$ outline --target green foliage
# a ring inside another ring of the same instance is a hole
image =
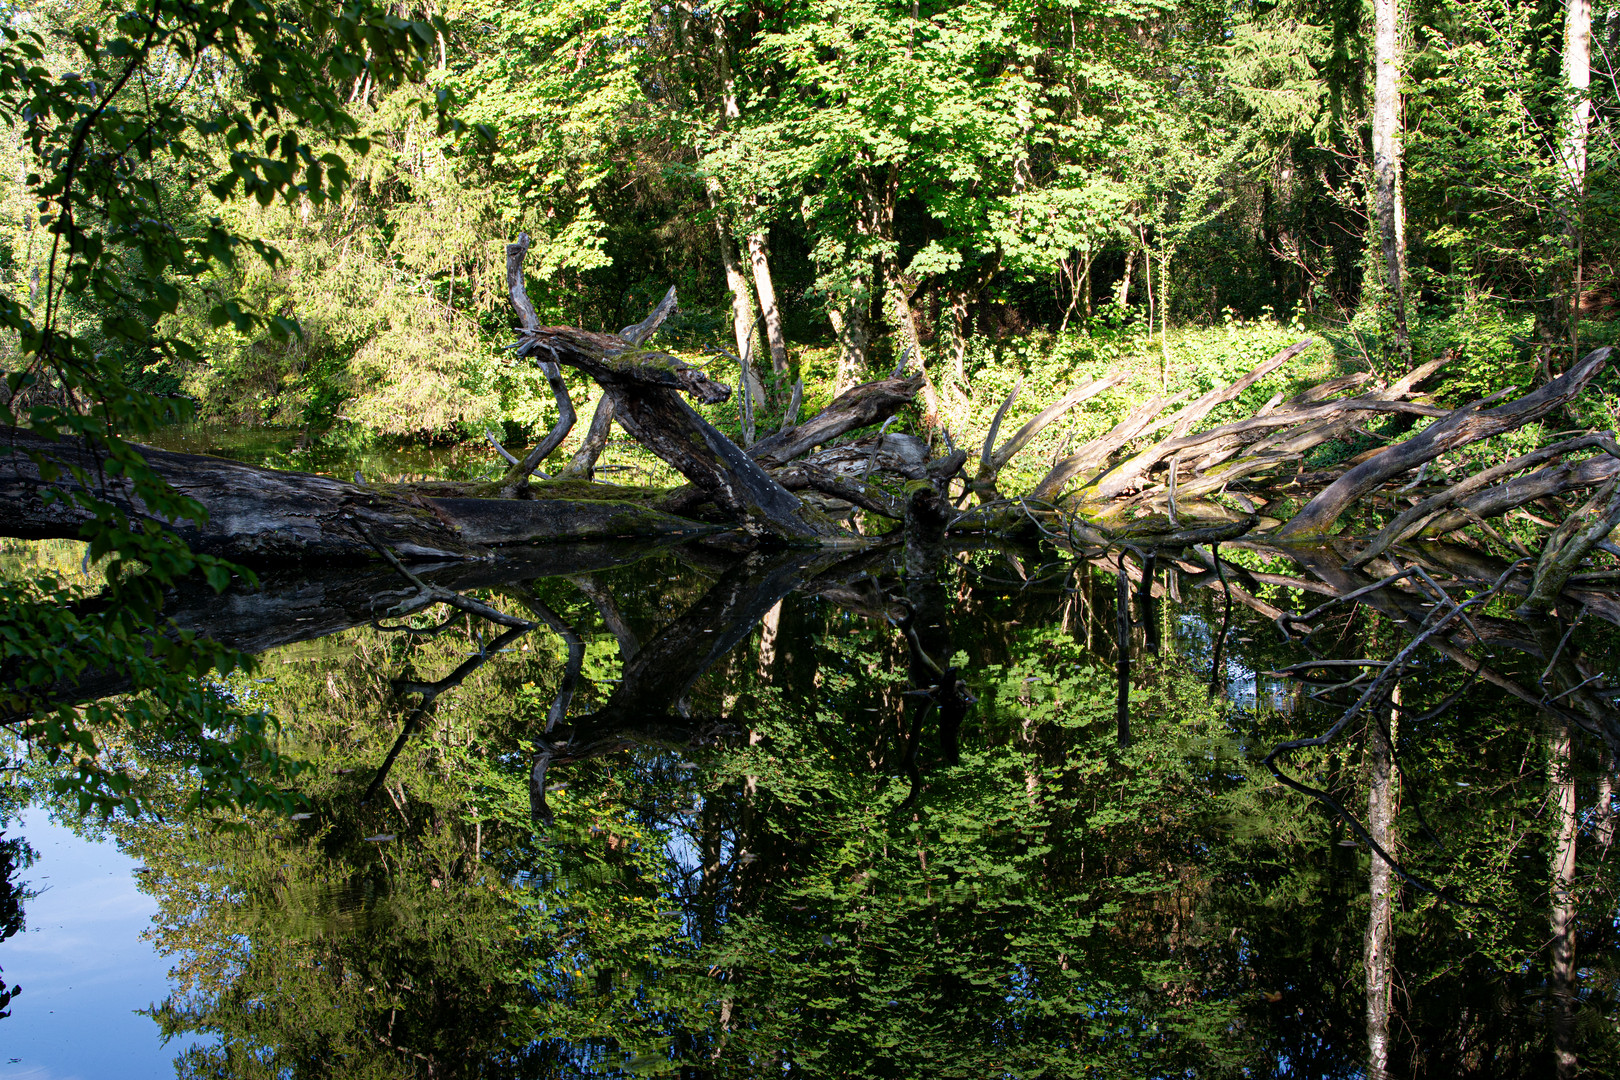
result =
[[[180,308],[186,283],[258,260],[275,267],[282,255],[271,243],[233,228],[223,217],[182,214],[193,190],[257,203],[319,206],[340,196],[352,179],[340,150],[363,154],[368,145],[333,79],[402,80],[417,76],[434,29],[361,4],[335,12],[315,4],[299,6],[294,16],[242,2],[191,4],[144,0],[125,12],[67,8],[9,13],[0,29],[0,113],[18,140],[32,265],[27,295],[11,292],[0,301],[0,328],[7,336],[6,381],[0,423],[21,425],[48,438],[70,435],[87,440],[99,467],[72,470],[80,487],[67,499],[90,518],[82,529],[90,561],[106,559],[106,587],[98,597],[49,579],[7,581],[0,592],[6,718],[49,757],[78,763],[57,785],[103,811],[139,806],[109,747],[121,732],[155,731],[194,763],[200,804],[286,805],[282,767],[260,717],[233,713],[204,684],[211,671],[232,669],[242,659],[167,628],[160,611],[165,588],[195,572],[218,590],[231,580],[231,567],[192,552],[152,522],[133,528],[120,500],[137,499],[154,517],[201,518],[203,509],[159,480],[126,440],[186,417],[186,404],[154,390],[147,368],[192,365],[203,359],[195,344],[165,326]],[[298,336],[296,321],[205,289],[207,325],[284,340]],[[125,678],[133,696],[74,709],[83,687],[112,672]],[[33,456],[47,477],[62,471],[42,453]]]

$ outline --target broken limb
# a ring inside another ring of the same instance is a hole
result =
[[[1279,537],[1298,538],[1324,534],[1354,501],[1391,479],[1462,445],[1518,428],[1571,401],[1592,381],[1608,360],[1611,350],[1607,346],[1590,352],[1577,366],[1528,395],[1492,409],[1462,408],[1401,443],[1395,444],[1345,473],[1316,496],[1281,529]]]
[[[604,392],[599,399],[585,438],[568,463],[558,474],[558,479],[577,479],[590,480],[594,478],[596,464],[605,449],[611,432],[614,411],[613,396]]]
[[[599,400],[585,438],[568,463],[559,474],[560,478],[592,480],[596,463],[606,446],[611,430],[614,408],[612,395],[604,392]],[[633,345],[639,346],[650,340],[665,320],[678,309],[676,288],[672,286],[663,298],[641,322],[621,329],[619,336]]]
[[[521,460],[512,465],[496,487],[501,498],[515,498],[548,455],[559,446],[571,431],[575,420],[575,413],[570,396],[555,363],[539,359],[538,365],[553,393],[559,412],[558,420],[546,437]],[[539,320],[527,295],[524,283],[522,265],[531,242],[526,233],[520,235],[517,243],[506,245],[506,271],[509,296],[523,330],[536,330],[539,325]],[[504,456],[511,456],[498,445]]]
[[[894,520],[901,520],[904,516],[902,503],[897,498],[879,486],[864,480],[840,475],[810,463],[797,463],[776,471],[773,475],[784,488],[790,491],[814,490]]]
[[[1016,454],[1026,446],[1044,429],[1080,404],[1112,388],[1124,379],[1124,372],[1116,372],[1103,377],[1090,380],[1070,390],[1051,405],[1042,410],[1000,447],[994,449],[994,442],[1005,415],[1018,395],[1018,388],[1013,391],[996,415],[982,447],[977,472],[969,487],[978,494],[982,503],[996,498],[995,481],[1000,472]]]
[[[1590,433],[1576,438],[1562,441],[1510,460],[1469,476],[1441,492],[1422,501],[1400,514],[1376,536],[1365,550],[1355,556],[1348,564],[1352,568],[1366,564],[1391,546],[1419,533],[1445,509],[1497,482],[1527,469],[1533,469],[1556,458],[1585,449],[1602,448],[1612,457],[1620,459],[1620,448],[1607,433]]]
[[[823,410],[802,423],[760,440],[748,451],[754,459],[767,468],[781,467],[816,447],[857,429],[881,423],[906,405],[912,403],[921,384],[919,379],[890,378],[855,386],[837,397]]]
[[[1607,455],[1597,455],[1578,462],[1566,462],[1546,467],[1466,497],[1455,508],[1443,512],[1419,531],[1419,537],[1436,537],[1460,528],[1476,519],[1487,519],[1551,496],[1598,486],[1620,475],[1620,458]]]
[[[1569,577],[1598,543],[1606,539],[1620,522],[1620,478],[1612,479],[1589,500],[1582,509],[1569,517],[1548,539],[1538,562],[1529,594],[1518,610],[1522,616],[1544,613],[1552,608]]]

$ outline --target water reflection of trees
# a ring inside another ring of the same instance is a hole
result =
[[[1267,625],[1283,610],[1302,612],[1374,580],[1315,573],[1305,594],[1278,581],[1316,568],[1224,549],[1127,560],[1132,742],[1118,745],[1118,552],[1094,566],[984,550],[925,565],[899,547],[888,556],[670,557],[623,567],[587,559],[567,578],[455,580],[510,616],[550,627],[509,638],[422,610],[409,617],[433,635],[350,630],[337,663],[274,653],[259,695],[286,723],[290,747],[317,763],[309,819],[221,833],[179,816],[125,826],[164,908],[158,939],[180,962],[181,992],[158,1013],[168,1029],[217,1033],[219,1047],[190,1052],[193,1075],[570,1075],[592,1069],[711,1075],[1158,1074],[1355,1075],[1363,1066],[1368,853],[1342,819],[1270,782],[1258,761],[1277,744],[1326,731],[1365,682],[1336,690],[1317,667],[1279,709],[1206,694],[1210,671],[1234,657],[1258,678],[1309,658],[1389,662],[1440,603],[1407,579],[1319,615],[1308,653]],[[1396,1061],[1423,1075],[1540,1075],[1556,1013],[1546,966],[1549,831],[1543,720],[1524,700],[1566,660],[1578,684],[1611,638],[1586,624],[1554,658],[1526,625],[1493,610],[1474,613],[1440,644],[1462,655],[1494,649],[1470,668],[1429,649],[1401,673],[1403,719],[1393,731],[1401,792],[1399,861],[1409,873],[1482,907],[1445,903],[1409,886],[1394,894]],[[1614,1061],[1612,882],[1594,820],[1578,851],[1581,1054],[1589,1069]],[[1370,728],[1352,724],[1333,743],[1297,749],[1288,765],[1345,807],[1364,797]],[[941,690],[953,668],[978,701],[948,720]],[[472,665],[431,711],[407,694]],[[1581,806],[1593,805],[1596,753],[1577,744]],[[363,797],[393,743],[402,748],[372,801]],[[1201,588],[1237,603],[1229,631]],[[343,618],[362,625],[384,608],[350,603]],[[376,581],[392,608],[410,589]]]

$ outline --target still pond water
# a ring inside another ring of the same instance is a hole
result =
[[[248,817],[229,830],[184,814],[185,779],[158,745],[125,745],[165,812],[92,828],[33,805],[5,825],[38,853],[20,872],[28,928],[0,945],[0,976],[24,987],[0,1025],[0,1077],[816,1076],[1365,1076],[1369,853],[1357,831],[1367,812],[1369,734],[1393,715],[1387,691],[1325,746],[1294,750],[1280,765],[1324,799],[1279,784],[1261,761],[1276,744],[1323,733],[1373,680],[1341,665],[1278,674],[1309,659],[1389,660],[1409,641],[1426,594],[1334,606],[1285,640],[1274,614],[1311,609],[1372,578],[1314,577],[1276,551],[1221,547],[1230,595],[1192,552],[1159,559],[1154,601],[1129,586],[1129,746],[1121,740],[1116,555],[1090,562],[1040,549],[927,551],[898,544],[872,553],[745,555],[696,547],[567,546],[511,553],[496,564],[438,567],[422,575],[535,624],[523,632],[439,606],[386,618],[415,588],[386,569],[267,575],[257,593],[177,597],[176,621],[260,656],[258,670],[214,689],[280,720],[283,751],[312,763],[296,782],[310,804],[296,819]],[[1391,1073],[1398,1076],[1550,1076],[1548,716],[1513,695],[1545,673],[1497,604],[1437,640],[1492,657],[1478,678],[1434,650],[1418,651],[1398,678],[1396,855],[1411,878],[1395,895]],[[1616,865],[1603,842],[1596,742],[1578,738],[1577,1039],[1584,1076],[1617,1075]],[[1563,649],[1615,683],[1618,637],[1601,617],[1588,617]]]

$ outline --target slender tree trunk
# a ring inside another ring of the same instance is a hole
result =
[[[755,287],[763,315],[766,336],[775,375],[785,380],[789,372],[788,357],[782,322],[770,269],[767,242],[763,233],[758,232],[748,235],[747,245],[754,278]]]
[[[1402,204],[1401,168],[1402,152],[1400,84],[1403,61],[1399,29],[1399,0],[1374,0],[1375,26],[1375,92],[1372,136],[1375,180],[1375,204],[1386,285],[1393,317],[1392,350],[1403,364],[1402,371],[1411,369],[1411,351],[1404,291],[1404,208]]]
[[[911,354],[911,367],[923,378],[923,424],[930,428],[937,424],[940,411],[938,393],[925,368],[923,352],[914,314],[910,306],[910,290],[900,275],[894,261],[885,259],[885,271],[887,290],[893,301],[899,324]]]
[[[1366,978],[1368,1055],[1366,1074],[1369,1080],[1388,1080],[1389,1018],[1391,1003],[1395,944],[1392,931],[1393,876],[1390,865],[1374,851],[1370,856],[1369,887],[1369,912],[1364,949],[1364,969]],[[1399,683],[1391,696],[1389,738],[1375,721],[1368,729],[1369,790],[1368,797],[1368,831],[1376,843],[1393,855],[1397,779],[1394,773],[1392,741],[1396,733],[1401,699]]]
[[[1171,260],[1171,251],[1161,252],[1159,305],[1160,317],[1161,359],[1161,392],[1167,389],[1168,371],[1170,364],[1167,331],[1167,320],[1170,298],[1170,278],[1169,271]]]
[[[1135,250],[1133,246],[1127,250],[1123,276],[1118,285],[1116,295],[1117,305],[1122,309],[1128,306],[1131,280],[1134,270]]]
[[[1588,95],[1590,84],[1591,9],[1589,0],[1566,0],[1564,53],[1562,65],[1566,91],[1570,96],[1569,110],[1564,119],[1564,130],[1560,150],[1564,184],[1561,216],[1571,263],[1569,294],[1569,328],[1572,364],[1578,356],[1578,331],[1583,289],[1583,230],[1584,192],[1591,105]]]
[[[717,180],[711,177],[707,182],[709,203],[714,212],[721,257],[728,288],[731,294],[734,334],[738,358],[744,362],[741,377],[748,379],[750,393],[756,402],[763,402],[763,388],[754,373],[750,358],[754,321],[754,300],[748,279],[743,270],[739,250],[731,232],[729,215],[725,212]]]
[[[1087,245],[1082,256],[1083,271],[1082,269],[1081,288],[1084,314],[1088,327],[1093,316],[1092,288],[1091,275],[1093,259],[1091,246]]]
[[[1574,1015],[1576,972],[1575,908],[1573,892],[1576,863],[1576,793],[1571,758],[1571,729],[1566,721],[1557,721],[1549,738],[1548,783],[1555,835],[1551,868],[1551,993],[1553,1049],[1557,1080],[1573,1080],[1579,1068],[1575,1048]]]
[[[718,177],[711,175],[706,180],[706,193],[715,217],[723,266],[732,300],[734,332],[738,357],[741,363],[740,377],[745,380],[753,401],[764,403],[763,387],[754,373],[751,361],[752,330],[754,323],[755,298],[743,269],[741,257],[732,230],[732,224]],[[722,18],[715,24],[717,72],[721,94],[720,129],[724,131],[731,121],[741,116],[730,59],[729,24]]]
[[[1141,243],[1144,260],[1144,284],[1147,308],[1147,328],[1150,341],[1156,313],[1151,254],[1145,238],[1145,231],[1139,228],[1139,238]]]

